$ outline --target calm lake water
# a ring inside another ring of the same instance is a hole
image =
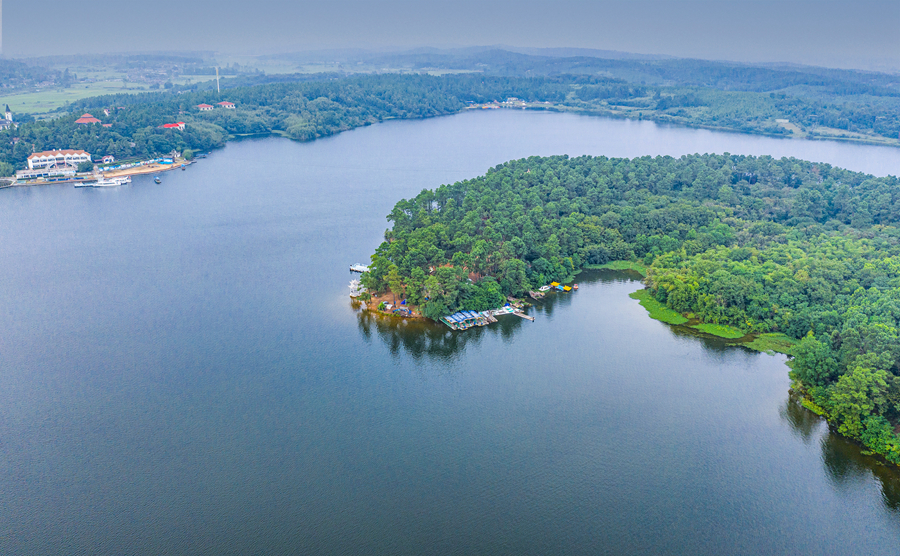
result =
[[[651,320],[628,293],[641,287],[632,275],[610,272],[584,273],[581,290],[534,308],[535,323],[508,316],[492,327],[458,334],[437,326],[376,318],[355,310],[347,298],[348,264],[367,260],[388,224],[384,217],[396,201],[433,186],[479,175],[505,160],[538,154],[630,156],[703,152],[792,155],[884,175],[900,169],[900,150],[843,144],[788,141],[569,115],[501,111],[374,126],[306,144],[272,138],[233,143],[187,170],[106,191],[53,186],[0,190],[0,554],[859,554],[896,556],[900,542],[900,474],[878,464],[790,400],[784,357],[754,353]]]

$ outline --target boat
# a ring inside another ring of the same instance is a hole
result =
[[[161,182],[160,176],[159,178],[158,176],[154,178],[154,181],[156,184],[160,184]]]
[[[353,272],[357,272],[362,273],[370,271],[368,266],[357,263],[357,264],[350,265],[350,271]]]
[[[574,290],[578,290],[579,286],[576,282],[575,285],[574,283],[572,287],[573,289]]]
[[[543,287],[542,285],[539,289],[540,292],[545,292],[550,290],[550,286],[548,285],[544,285]]]
[[[104,178],[100,178],[96,181],[92,182],[85,182],[75,185],[75,187],[112,187],[124,185],[131,182],[131,178],[128,176],[121,176],[123,177]]]

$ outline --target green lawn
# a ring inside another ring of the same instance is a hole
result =
[[[726,325],[707,324],[702,324],[694,325],[691,327],[705,333],[728,339],[736,339],[744,337],[745,333],[740,330],[730,326]]]
[[[80,83],[68,88],[48,89],[25,93],[0,96],[0,104],[8,104],[14,113],[28,113],[36,115],[45,113],[63,106],[67,103],[94,96],[127,92],[142,92],[147,90],[145,86],[130,84],[124,89],[122,81],[105,81],[85,84]]]
[[[689,320],[675,311],[668,308],[653,298],[648,289],[643,289],[629,294],[630,297],[639,301],[640,305],[648,311],[651,318],[670,324],[677,325],[686,323]]]
[[[51,88],[30,92],[0,96],[0,105],[9,105],[13,113],[27,113],[38,116],[49,112],[63,106],[68,102],[72,102],[85,98],[109,94],[146,92],[150,90],[147,84],[129,83],[124,87],[120,78],[108,81],[100,81],[92,83],[78,83],[69,88]],[[175,81],[182,84],[192,78],[195,82],[201,82],[209,80],[208,76],[184,76]]]

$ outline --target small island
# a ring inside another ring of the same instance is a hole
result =
[[[392,224],[360,280],[368,296],[389,296],[395,306],[408,306],[413,314],[440,321],[448,315],[488,312],[512,299],[521,299],[548,283],[569,284],[578,272],[592,268],[630,268],[643,274],[646,288],[633,295],[657,319],[728,339],[762,351],[778,351],[792,356],[792,387],[806,407],[828,418],[841,433],[860,442],[894,464],[900,464],[900,232],[899,180],[892,176],[881,178],[796,159],[723,155],[695,155],[678,158],[534,157],[501,164],[480,177],[422,192],[415,198],[398,202],[387,218]]]

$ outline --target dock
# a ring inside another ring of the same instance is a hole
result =
[[[518,311],[514,311],[516,312],[511,313],[521,318],[532,321],[533,322],[535,321],[535,317],[527,315],[525,313]]]
[[[466,330],[475,326],[484,326],[498,322],[497,316],[507,314],[513,314],[527,320],[534,322],[535,318],[525,314],[520,310],[507,305],[507,306],[497,309],[478,312],[472,311],[461,311],[454,314],[441,317],[439,320],[453,330]]]

